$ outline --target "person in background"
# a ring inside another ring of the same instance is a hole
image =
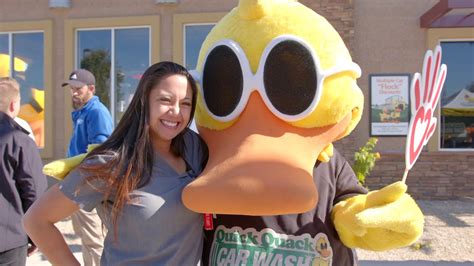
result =
[[[35,246],[28,238],[26,233],[21,226],[21,220],[24,214],[32,204],[47,188],[47,182],[46,178],[42,172],[42,163],[39,152],[35,143],[28,135],[28,132],[19,125],[14,120],[18,113],[20,108],[20,92],[19,85],[14,79],[6,77],[7,78],[0,78],[0,99],[0,152],[1,152],[0,169],[0,265],[10,265],[14,266],[26,264],[26,258],[36,250]]]
[[[89,144],[101,144],[109,137],[113,129],[113,122],[109,111],[95,94],[95,78],[92,73],[84,69],[79,69],[72,72],[69,76],[69,80],[65,81],[62,86],[66,86],[70,89],[72,98],[72,104],[74,109],[72,113],[73,131],[68,150],[67,156],[72,157],[86,152]],[[72,222],[74,231],[81,240],[83,260],[86,266],[93,266],[100,265],[100,258],[103,249],[104,235],[102,224],[96,210],[92,210],[88,212],[79,209],[72,217]]]
[[[194,80],[184,67],[171,62],[162,62],[150,66],[143,75],[131,102],[111,136],[101,145],[89,153],[81,164],[67,175],[63,181],[49,189],[27,213],[23,220],[25,228],[38,247],[53,265],[78,265],[78,262],[68,248],[61,234],[54,225],[80,208],[89,211],[96,208],[107,229],[101,261],[101,265],[196,265],[200,263],[203,241],[203,216],[187,209],[181,201],[182,188],[191,182],[202,172],[208,156],[207,146],[198,135],[188,128],[196,107],[197,88]]]

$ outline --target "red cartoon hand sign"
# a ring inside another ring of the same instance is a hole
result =
[[[412,116],[408,131],[405,156],[406,166],[405,173],[411,169],[421,152],[422,148],[428,141],[434,132],[438,120],[433,115],[435,109],[439,99],[440,95],[447,73],[447,68],[445,64],[441,64],[441,47],[437,46],[433,55],[432,51],[428,50],[425,55],[422,76],[418,73],[414,74],[411,86],[411,100],[412,98],[411,111]]]

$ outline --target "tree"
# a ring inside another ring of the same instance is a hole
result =
[[[84,49],[84,56],[80,63],[80,67],[89,71],[94,74],[96,81],[96,94],[105,105],[110,108],[110,81],[111,59],[109,51],[100,49],[96,50]],[[124,75],[120,69],[116,69],[117,76],[116,74],[115,90],[118,98],[120,98],[121,94],[120,88],[122,83],[124,79]]]
[[[474,92],[474,81],[472,82],[468,85],[466,87],[467,90],[471,92]]]

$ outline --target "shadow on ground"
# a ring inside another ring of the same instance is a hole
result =
[[[474,217],[474,198],[463,198],[458,201],[469,204],[452,204],[453,201],[434,200],[430,201],[420,200],[417,201],[425,216],[434,216],[445,223],[450,227],[470,227],[471,225],[458,218],[461,217]]]

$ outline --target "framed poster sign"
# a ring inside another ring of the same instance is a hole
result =
[[[407,135],[410,118],[409,94],[410,88],[410,74],[369,74],[370,98],[370,136],[405,136]]]

